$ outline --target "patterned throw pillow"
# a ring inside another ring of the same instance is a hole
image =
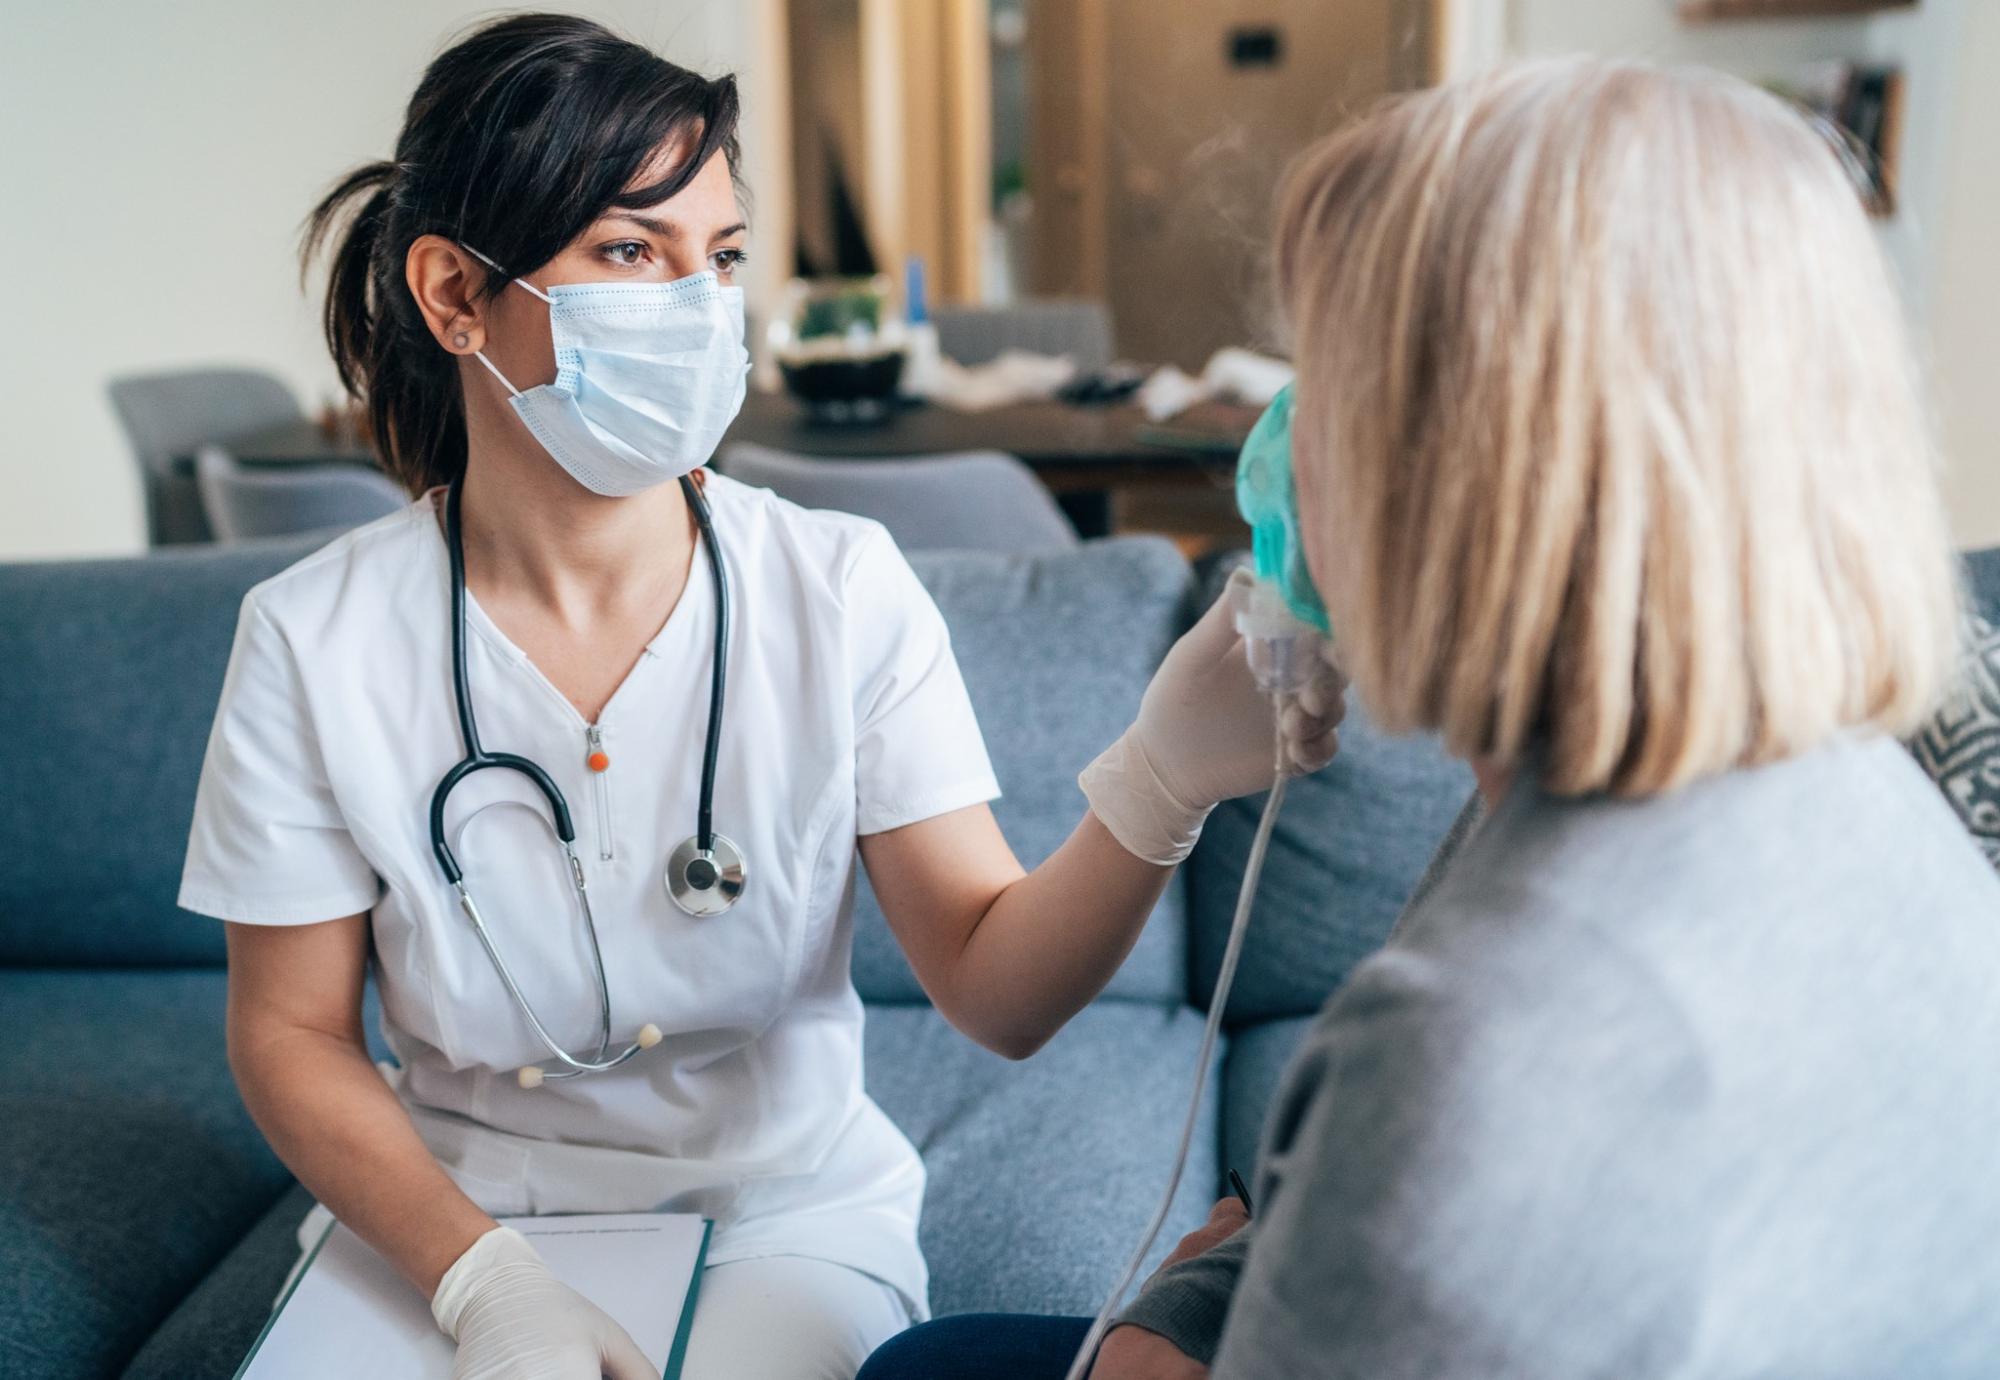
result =
[[[1944,705],[1909,743],[1911,751],[1952,803],[1991,862],[2000,869],[2000,628],[1973,614],[1961,663],[1961,682]]]

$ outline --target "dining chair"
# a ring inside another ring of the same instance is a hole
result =
[[[144,488],[149,544],[154,546],[212,540],[213,534],[206,520],[190,460],[202,443],[227,441],[245,433],[297,420],[303,414],[295,397],[281,380],[265,372],[247,369],[201,369],[123,376],[108,383],[109,397],[132,446]]]
[[[942,355],[964,365],[982,365],[1009,349],[1072,358],[1081,371],[1101,369],[1113,361],[1113,324],[1108,305],[1092,299],[1030,299],[1001,307],[938,306],[932,310]]]
[[[803,506],[853,513],[880,521],[903,550],[957,549],[1023,553],[1057,552],[1078,545],[1078,533],[1034,472],[1013,455],[981,451],[929,456],[874,459],[821,459],[737,442],[724,449],[717,467],[732,479],[762,487]]]
[[[195,479],[204,515],[216,538],[225,542],[347,528],[369,522],[406,506],[410,499],[399,485],[379,472],[346,465],[264,469],[245,468],[224,446],[209,444],[198,448],[195,461]]]

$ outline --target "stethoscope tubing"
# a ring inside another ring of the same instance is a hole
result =
[[[450,579],[452,677],[456,714],[465,755],[447,771],[433,792],[428,812],[433,855],[497,975],[541,1044],[565,1069],[539,1076],[561,1078],[615,1069],[660,1037],[656,1028],[648,1026],[640,1040],[611,1055],[611,1010],[607,976],[582,865],[574,849],[576,830],[567,802],[554,780],[538,763],[517,754],[486,751],[481,745],[471,695],[467,646],[467,598],[461,520],[462,477],[447,490],[445,512]],[[589,1059],[572,1054],[552,1035],[513,976],[479,910],[447,838],[444,814],[451,790],[472,774],[488,769],[512,770],[528,778],[548,804],[583,918],[600,1013],[597,1050]],[[699,485],[687,475],[679,481],[696,519],[714,582],[717,626],[698,803],[698,846],[705,855],[713,846],[713,796],[721,741],[730,623],[729,586],[709,507]]]
[[[462,479],[451,484],[446,496],[446,520],[450,573],[452,668],[456,712],[465,756],[446,773],[434,791],[430,806],[430,832],[433,852],[449,884],[462,886],[463,873],[447,841],[444,814],[449,794],[463,779],[480,770],[496,769],[513,770],[527,777],[549,805],[558,837],[567,848],[573,848],[576,836],[573,819],[565,798],[549,774],[536,762],[513,753],[488,753],[481,747],[471,695],[467,649],[467,600],[460,509]]]
[[[682,476],[679,482],[695,517],[713,579],[716,624],[709,703],[698,799],[697,826],[698,847],[706,854],[714,847],[713,810],[714,787],[719,759],[726,693],[727,657],[731,628],[731,605],[729,585],[710,509],[701,487],[688,476]]]
[[[572,1055],[550,1033],[519,986],[497,948],[471,894],[461,882],[456,888],[462,909],[508,993],[529,1022],[531,1029],[552,1057],[566,1066],[569,1071],[545,1075],[549,1077],[570,1077],[584,1073],[609,1071],[633,1057],[643,1047],[636,1042],[615,1056],[607,1058],[610,1042],[610,1005],[607,980],[598,939],[585,890],[578,883],[578,895],[582,902],[594,974],[598,988],[600,1016],[598,1046],[595,1055],[587,1059]],[[572,854],[571,863],[581,868]]]

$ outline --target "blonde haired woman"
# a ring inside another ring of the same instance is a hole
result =
[[[1947,683],[1959,609],[1925,424],[1896,302],[1864,215],[1828,143],[1774,98],[1719,76],[1579,61],[1525,67],[1404,99],[1316,147],[1293,175],[1281,212],[1276,263],[1300,367],[1295,445],[1303,532],[1356,689],[1381,722],[1436,733],[1476,767],[1489,814],[1421,889],[1386,948],[1329,1004],[1290,1070],[1267,1129],[1252,1227],[1227,1211],[1149,1286],[1097,1358],[1096,1380],[1172,1377],[1645,1377],[1990,1375],[2000,1354],[2000,1067],[2000,882],[1895,738],[1917,725]],[[1078,1329],[1051,1322],[1046,1373],[1058,1375]],[[936,1357],[943,1329],[928,1338],[938,1380],[990,1372]]]

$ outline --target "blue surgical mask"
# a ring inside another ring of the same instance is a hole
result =
[[[517,390],[481,351],[474,356],[508,388],[515,413],[546,450],[581,485],[601,495],[623,498],[686,474],[708,462],[744,400],[748,372],[742,288],[722,285],[714,272],[706,271],[668,283],[594,283],[552,286],[545,292],[518,278],[513,282],[548,304],[557,375],[553,383]],[[500,272],[499,266],[468,246],[467,250]]]
[[[1331,633],[1326,609],[1310,577],[1299,533],[1292,441],[1293,391],[1290,383],[1281,390],[1250,433],[1241,452],[1236,484],[1239,511],[1252,528],[1255,572],[1281,594],[1287,608],[1297,619],[1324,634]]]

